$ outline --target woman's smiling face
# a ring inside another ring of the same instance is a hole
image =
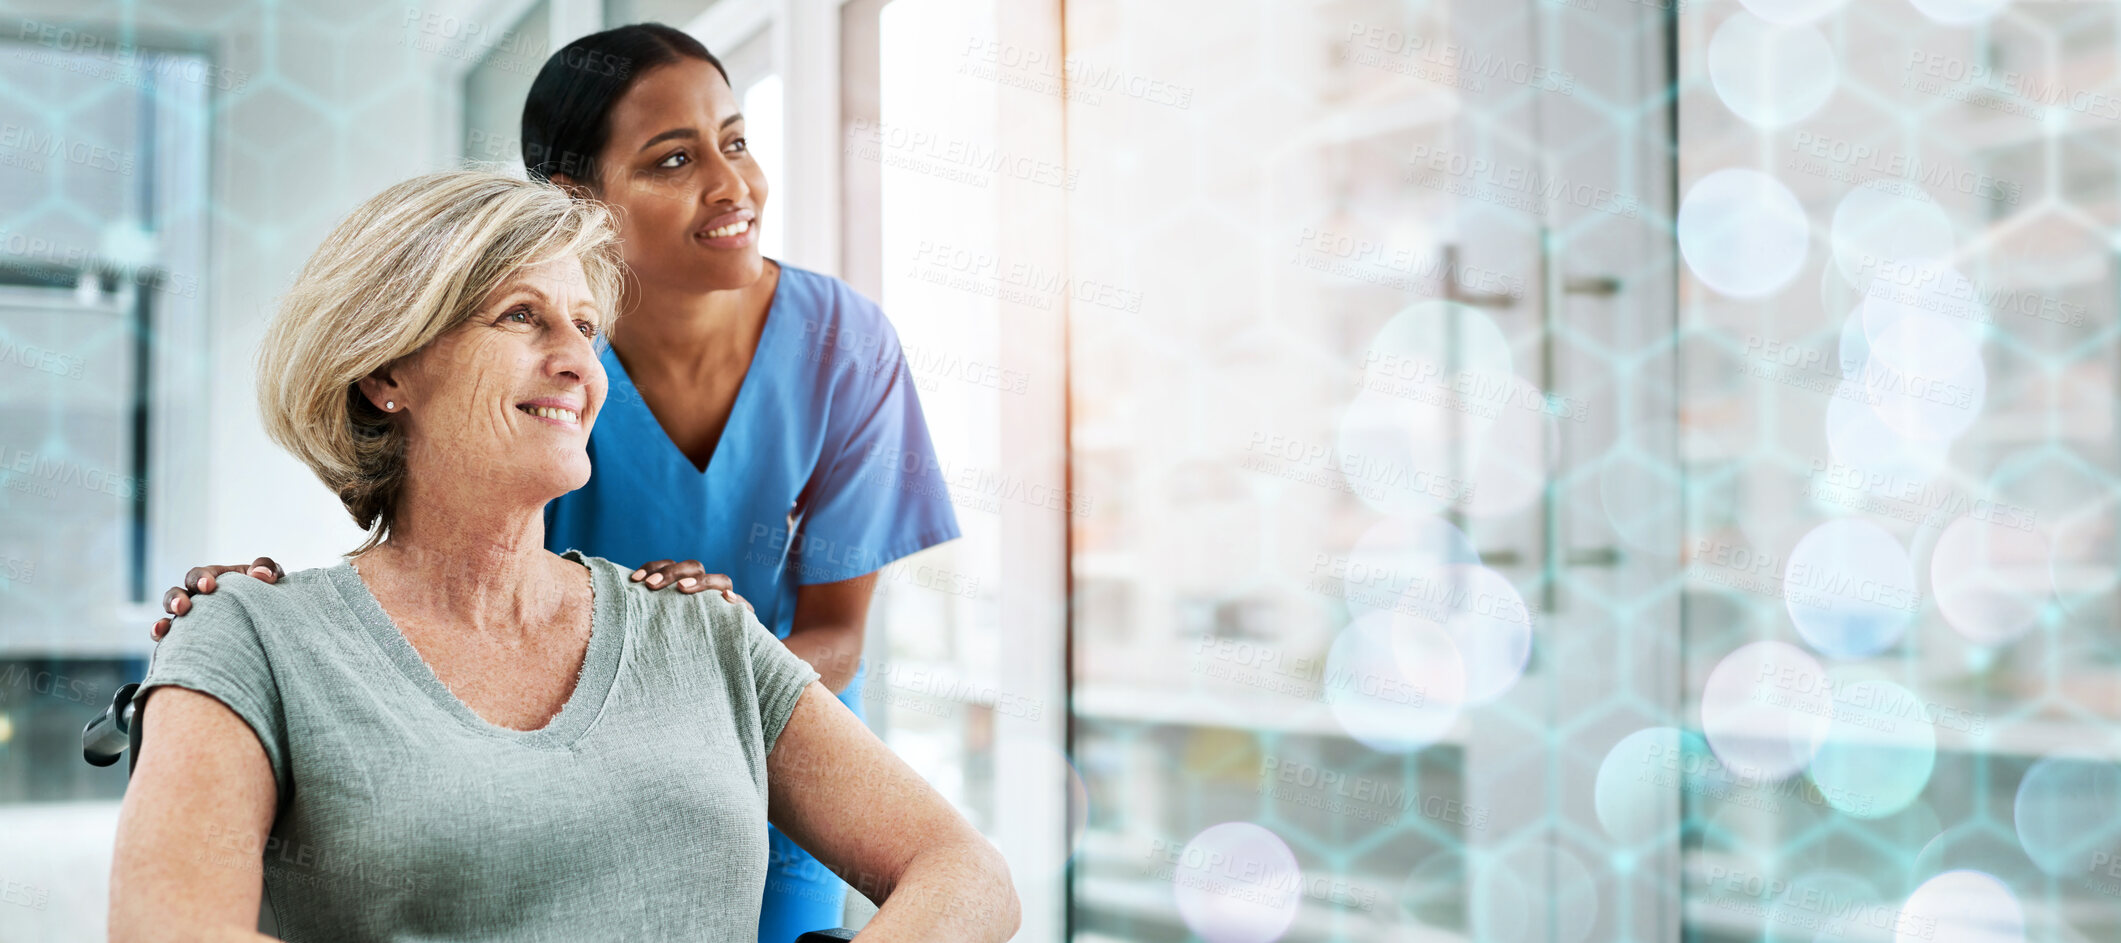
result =
[[[406,427],[408,468],[413,477],[448,476],[453,482],[513,490],[532,500],[546,501],[581,487],[589,480],[588,438],[608,385],[594,340],[608,321],[594,298],[579,259],[569,256],[521,269],[492,292],[471,318],[391,368],[389,384],[372,377],[361,382],[366,396],[378,405],[395,400],[398,421]]]
[[[753,284],[765,271],[758,245],[759,216],[767,196],[767,180],[749,151],[736,97],[718,69],[703,60],[683,58],[642,74],[610,110],[607,142],[595,166],[602,167],[598,198],[616,208],[625,259],[634,276],[647,283],[696,291],[728,290]]]

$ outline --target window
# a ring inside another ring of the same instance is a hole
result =
[[[506,173],[521,173],[524,166],[520,133],[523,106],[536,75],[560,44],[553,43],[551,0],[540,0],[504,29],[488,30],[469,20],[457,29],[455,18],[448,18],[431,29],[429,35],[470,66],[462,78],[463,137],[461,150],[466,159]]]
[[[901,338],[963,536],[886,568],[871,626],[867,697],[873,727],[1004,852],[1023,900],[1026,939],[1044,939],[1063,919],[1062,883],[1081,820],[1082,782],[1065,754],[1062,636],[1064,522],[1074,503],[1060,451],[1062,267],[1054,191],[1010,174],[1015,163],[1058,168],[1059,105],[1015,100],[995,84],[964,81],[960,72],[967,44],[1004,38],[1027,45],[1056,40],[1046,12],[1018,22],[1003,4],[977,0],[894,0],[849,4],[842,10],[841,138],[835,147],[844,181],[844,266],[851,283],[879,297]],[[1024,276],[1039,282],[1026,292],[1010,285]]]
[[[170,534],[198,523],[197,503],[183,497],[200,479],[207,449],[188,420],[205,398],[203,329],[206,300],[206,148],[210,101],[225,74],[205,55],[182,49],[150,49],[123,59],[97,53],[89,31],[56,28],[0,44],[0,80],[23,93],[0,100],[0,282],[0,536],[0,774],[0,803],[119,795],[124,777],[81,764],[78,740],[85,710],[107,704],[120,682],[144,668],[145,628],[157,603],[149,574],[170,572]]]

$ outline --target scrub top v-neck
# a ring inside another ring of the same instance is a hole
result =
[[[646,428],[634,430],[644,439],[658,437],[689,468],[693,461],[661,426],[617,354],[616,349],[607,345],[600,353],[600,360],[605,365],[610,385],[607,395],[606,416],[612,402],[619,396],[622,382],[625,399],[640,409],[631,412],[635,420],[645,414],[656,436],[651,436]],[[744,406],[747,393],[760,373],[758,366],[781,304],[782,293],[777,288],[769,304],[751,360],[733,398],[717,439],[711,446],[705,467],[693,468],[694,473],[704,476],[714,469],[716,456],[722,454],[731,429],[736,423],[739,410]],[[601,428],[603,420],[601,416],[597,422]]]
[[[547,505],[547,545],[636,564],[659,559],[699,559],[709,572],[726,573],[776,636],[785,638],[791,627],[797,586],[852,579],[960,534],[947,487],[947,468],[937,459],[898,337],[877,306],[837,279],[784,264],[753,356],[707,467],[696,468],[659,424],[613,349],[601,353],[610,389],[590,435],[591,477],[586,486]]]

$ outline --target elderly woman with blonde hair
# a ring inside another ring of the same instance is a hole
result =
[[[301,273],[260,349],[259,400],[268,432],[334,491],[370,537],[341,564],[286,575],[277,588],[231,573],[158,649],[139,696],[155,710],[120,813],[112,883],[111,940],[253,940],[262,887],[286,940],[726,940],[756,931],[771,821],[881,905],[862,940],[1003,940],[1020,919],[1011,881],[993,848],[881,743],[744,607],[714,594],[653,593],[605,558],[544,549],[543,507],[590,477],[586,442],[608,388],[597,350],[622,272],[607,211],[546,184],[469,171],[428,175],[391,187],[342,221]]]

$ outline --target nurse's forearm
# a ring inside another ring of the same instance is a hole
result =
[[[798,588],[789,634],[783,639],[788,648],[811,665],[820,675],[820,681],[835,694],[843,692],[853,679],[862,653],[868,609],[873,595],[877,574],[872,573],[837,582],[803,585]]]
[[[821,682],[835,694],[841,693],[853,679],[862,653],[864,632],[861,624],[847,626],[825,625],[793,628],[784,640],[787,647],[819,673]]]

